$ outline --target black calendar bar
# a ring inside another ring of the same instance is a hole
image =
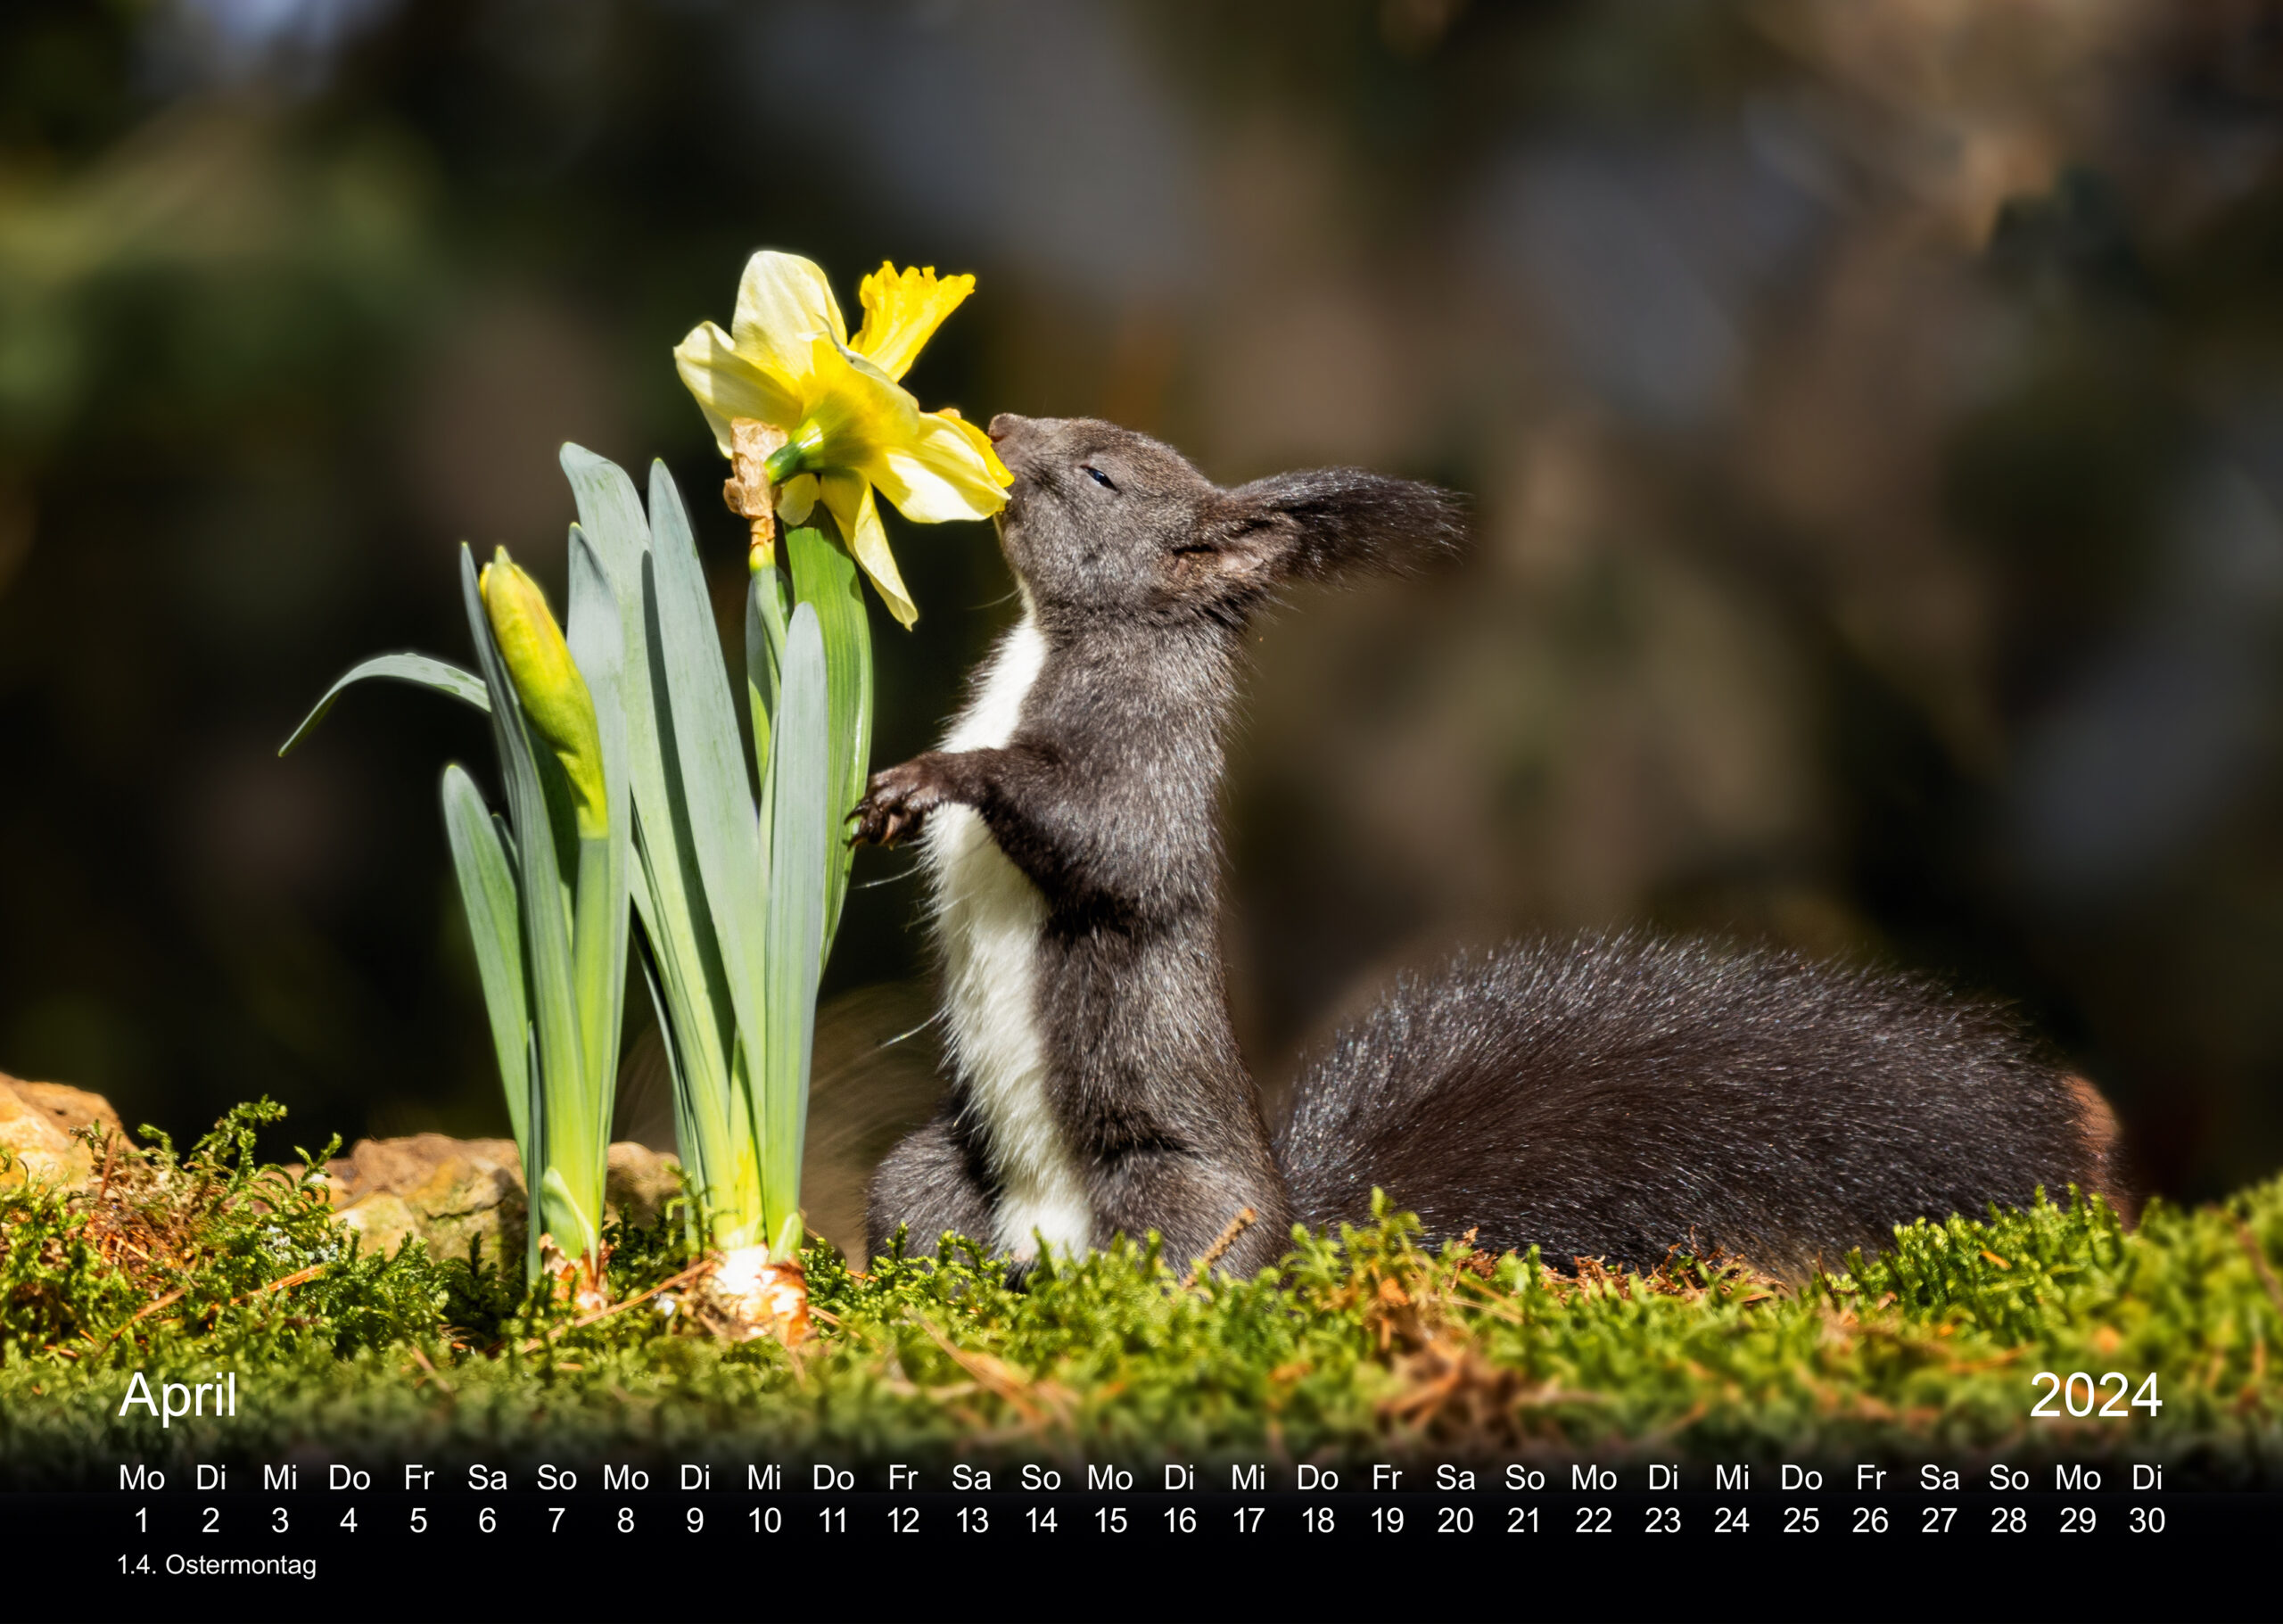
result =
[[[1543,1542],[1655,1544],[1660,1538],[1758,1545],[1869,1541],[1948,1546],[2032,1538],[2157,1546],[2283,1529],[2283,1495],[2208,1493],[2155,1496],[1970,1493],[1947,1496],[1613,1492],[1532,1496],[1204,1492],[1070,1493],[617,1493],[598,1492],[337,1496],[253,1491],[139,1496],[78,1494],[0,1498],[12,1537],[44,1525],[58,1537],[100,1537],[123,1552],[299,1554],[346,1562],[375,1546],[408,1551],[448,1545],[463,1553],[489,1543],[611,1542],[646,1546],[747,1539],[819,1546],[853,1538],[869,1542],[1243,1543],[1257,1538],[1369,1544],[1529,1539]]]
[[[1145,1487],[1142,1470],[1106,1469],[1130,1488],[1069,1488],[1048,1491],[1010,1487],[994,1466],[991,1488],[920,1487],[951,1471],[902,1468],[890,1490],[884,1470],[813,1465],[734,1474],[713,1462],[710,1486],[683,1488],[680,1473],[600,1463],[552,1467],[553,1488],[539,1488],[537,1468],[398,1466],[391,1483],[378,1467],[350,1468],[340,1488],[287,1482],[280,1468],[210,1471],[210,1487],[138,1484],[0,1496],[9,1546],[41,1556],[13,1577],[54,1579],[53,1594],[20,1581],[8,1617],[402,1617],[434,1612],[405,1588],[497,1569],[501,1587],[482,1607],[444,1605],[444,1614],[548,1618],[663,1616],[658,1583],[719,1584],[764,1574],[777,1600],[729,1616],[788,1617],[815,1608],[845,1618],[930,1610],[938,1617],[1166,1617],[1151,1584],[1187,1575],[1281,1573],[1283,1591],[1232,1577],[1229,1611],[1253,1616],[1386,1616],[1446,1608],[1382,1591],[1393,1574],[1439,1574],[1461,1590],[1503,1574],[1558,1587],[1579,1577],[1764,1570],[1856,1585],[1878,1573],[1900,1589],[1821,1616],[1947,1616],[1918,1586],[1977,1573],[1975,1616],[1998,1616],[1999,1596],[2019,1581],[2015,1616],[2104,1617],[2190,1603],[2163,1578],[2247,1562],[2283,1527],[2283,1495],[2263,1490],[2139,1488],[2103,1471],[2099,1488],[1918,1490],[1888,1467],[1883,1492],[1838,1486],[1826,1468],[1821,1490],[1610,1488],[1601,1472],[1532,1493],[1372,1486],[1369,1468],[1311,1489]],[[1088,1597],[945,1590],[952,1577],[1050,1571],[1092,1574],[1102,1587]],[[1760,1595],[1750,1617],[1788,1616],[1781,1598]],[[2226,1595],[2205,1590],[2190,1611],[2226,1613]],[[1725,1603],[1698,1596],[1685,1611],[1714,1617]]]

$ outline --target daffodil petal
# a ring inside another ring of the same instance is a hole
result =
[[[1011,487],[1014,476],[997,455],[994,443],[985,429],[965,419],[956,408],[945,407],[932,415],[951,424],[966,438],[969,444],[984,460],[993,481],[1002,490]]]
[[[807,522],[818,498],[818,478],[813,474],[804,473],[795,476],[779,490],[775,511],[778,517],[788,525],[798,526]]]
[[[678,373],[701,407],[723,456],[731,454],[730,421],[738,417],[752,418],[790,430],[800,417],[801,400],[777,378],[738,352],[729,334],[710,321],[691,331],[673,352]]]
[[[870,485],[860,474],[837,470],[820,477],[820,495],[837,523],[855,560],[870,579],[894,617],[907,629],[917,621],[917,610],[904,585],[887,543]]]
[[[960,418],[938,413],[919,416],[917,433],[905,440],[879,442],[874,458],[861,465],[862,470],[907,518],[926,523],[986,517],[1005,506],[1004,490],[1012,480],[992,449],[987,436]]]
[[[823,333],[842,345],[847,342],[843,317],[821,268],[803,257],[764,250],[751,256],[741,277],[731,329],[738,350],[765,370],[772,370],[788,383],[804,376],[810,366],[812,336]]]
[[[804,416],[795,435],[804,448],[804,465],[816,471],[864,467],[877,456],[879,447],[911,441],[920,433],[921,416],[912,397],[868,360],[821,334],[812,341]]]
[[[971,274],[937,279],[933,268],[909,268],[900,273],[887,261],[863,280],[859,293],[866,316],[851,348],[872,360],[892,381],[902,378],[943,320],[972,292],[977,281]]]

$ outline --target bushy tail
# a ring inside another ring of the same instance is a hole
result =
[[[1592,1256],[1647,1267],[1677,1244],[1702,1255],[1718,1247],[1781,1275],[1839,1265],[1849,1249],[1883,1247],[1897,1223],[2028,1202],[2039,1188],[2065,1202],[2071,1184],[2127,1204],[2105,1103],[2044,1057],[2004,1012],[1905,978],[1809,963],[1787,953],[1625,936],[1523,943],[1455,962],[1433,979],[1407,978],[1304,1071],[1275,1146],[1300,1220],[1315,1224],[1364,1217],[1374,1185],[1421,1216],[1430,1235],[1478,1231],[1478,1244],[1495,1250],[1538,1244],[1550,1263]]]

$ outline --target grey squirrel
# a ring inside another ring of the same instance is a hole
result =
[[[942,746],[872,776],[851,837],[884,845],[921,839],[941,958],[952,1088],[935,1118],[893,1150],[873,1179],[868,1238],[877,1253],[900,1227],[927,1244],[947,1229],[993,1243],[1021,1271],[1043,1239],[1061,1252],[1156,1230],[1169,1256],[1250,1274],[1282,1254],[1291,1224],[1362,1219],[1376,1185],[1438,1234],[1651,1266],[1676,1244],[1795,1273],[1887,1241],[1892,1224],[2081,1188],[2126,1202],[2106,1104],[2040,1054],[2000,1013],[1913,982],[1760,952],[1628,937],[1520,943],[1428,979],[1408,978],[1304,1071],[1289,1117],[1273,1134],[1232,1035],[1217,932],[1223,747],[1248,620],[1288,581],[1408,567],[1456,549],[1465,532],[1460,499],[1438,488],[1340,467],[1216,488],[1171,448],[1112,424],[998,416],[988,431],[1015,480],[998,531],[1023,602],[1020,620],[984,664]],[[1228,1239],[1240,1208],[1258,1219]]]

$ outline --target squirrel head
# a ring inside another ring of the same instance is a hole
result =
[[[1033,419],[1001,413],[988,433],[1015,480],[998,523],[1005,556],[1036,604],[1051,612],[1103,613],[1162,621],[1204,617],[1237,626],[1288,581],[1329,579],[1353,571],[1400,572],[1454,551],[1465,534],[1462,499],[1436,487],[1343,467],[1285,474],[1232,488],[1216,487],[1170,447],[1130,430],[1095,419]]]

